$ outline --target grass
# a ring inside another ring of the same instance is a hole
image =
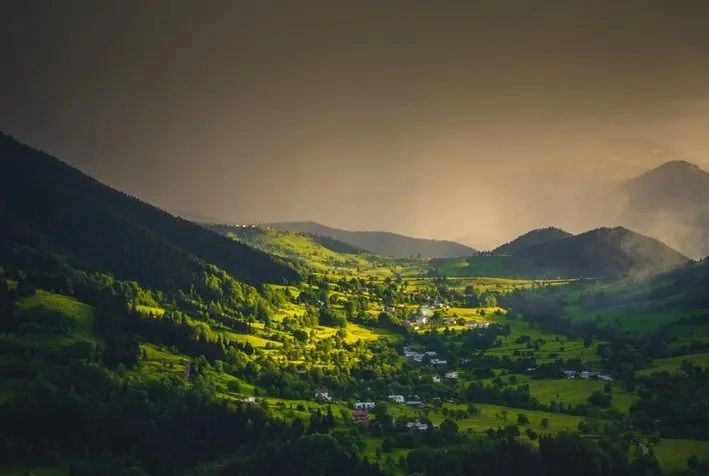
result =
[[[709,367],[709,353],[697,353],[661,359],[654,360],[650,366],[637,372],[636,375],[649,375],[656,372],[666,371],[671,373],[678,372],[680,369],[682,362],[686,360],[697,366],[704,367]]]
[[[160,316],[164,315],[165,311],[165,309],[158,307],[143,305],[137,305],[136,308],[137,311],[144,314],[153,314],[159,316]]]
[[[316,242],[313,237],[307,234],[267,228],[263,229],[244,228],[235,230],[227,235],[231,238],[285,259],[295,264],[309,269],[317,274],[327,274],[333,277],[373,277],[382,279],[396,274],[405,275],[418,274],[423,271],[423,260],[398,260],[365,253],[357,254],[336,252]]]
[[[70,332],[61,333],[30,329],[29,333],[35,342],[50,346],[61,346],[79,340],[95,340],[93,329],[93,324],[95,309],[89,305],[70,297],[41,290],[37,290],[34,295],[20,299],[16,306],[20,317],[20,322],[40,318],[50,319],[64,315],[71,323]]]
[[[703,316],[708,314],[706,310],[687,310],[680,308],[675,308],[668,310],[641,309],[637,304],[625,304],[589,311],[582,309],[580,305],[576,304],[567,307],[565,313],[571,319],[577,322],[595,321],[602,325],[613,326],[625,331],[647,333],[678,322],[682,318]]]
[[[402,338],[398,335],[382,329],[373,329],[361,326],[355,323],[349,323],[345,329],[348,334],[344,340],[348,343],[354,343],[358,341],[371,342],[383,339],[389,342],[398,342]],[[324,326],[319,326],[317,329],[317,338],[321,339],[333,337],[338,330],[337,328]]]
[[[574,339],[558,334],[554,334],[540,329],[534,324],[518,319],[511,319],[504,315],[489,315],[491,321],[501,324],[509,324],[511,328],[510,335],[502,338],[503,343],[502,347],[489,349],[486,353],[500,357],[516,358],[514,354],[516,350],[522,354],[526,352],[532,352],[538,363],[547,363],[555,360],[559,357],[566,359],[577,358],[585,362],[598,362],[600,358],[596,351],[597,345],[601,342],[594,339],[587,348],[584,344],[583,339]],[[540,338],[544,341],[538,352],[533,348],[527,348],[527,344],[514,342],[523,335],[529,336],[532,342]]]
[[[577,431],[578,425],[583,418],[578,416],[563,414],[521,409],[515,409],[496,405],[475,403],[476,407],[481,410],[480,415],[456,420],[460,431],[469,431],[475,433],[484,433],[490,428],[496,429],[499,427],[503,428],[508,425],[517,425],[517,415],[523,413],[529,418],[529,425],[519,425],[522,439],[528,439],[523,433],[528,427],[538,433],[550,433],[554,434],[563,431]],[[414,419],[426,416],[435,424],[439,424],[446,418],[439,409],[418,409],[403,405],[390,405],[390,413],[398,418]],[[442,407],[451,410],[467,410],[467,404],[444,403]],[[549,427],[545,430],[541,429],[541,423],[543,419],[548,419]],[[507,420],[500,419],[503,411],[507,411]]]
[[[703,441],[679,439],[663,439],[653,448],[654,454],[661,466],[664,473],[668,474],[673,471],[687,468],[687,461],[690,456],[695,455],[701,460],[706,460],[709,456],[709,441]]]
[[[516,375],[516,385],[523,384],[529,384],[530,394],[544,404],[549,404],[554,401],[575,405],[586,403],[588,397],[595,392],[604,392],[606,382],[598,380],[572,379],[533,379],[526,376]],[[627,412],[632,405],[637,401],[638,397],[624,391],[617,385],[612,385],[612,407],[622,412]]]

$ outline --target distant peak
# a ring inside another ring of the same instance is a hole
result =
[[[699,166],[690,162],[683,160],[672,160],[674,161],[669,161],[657,167],[656,170],[665,168],[670,169],[678,169],[701,170]]]
[[[649,180],[680,180],[683,182],[687,180],[697,180],[695,179],[705,180],[709,177],[709,173],[697,165],[684,160],[672,160],[664,163],[630,180],[631,182],[635,182]]]

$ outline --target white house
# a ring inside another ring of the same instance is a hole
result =
[[[441,382],[441,378],[439,376],[435,375],[432,376],[432,381],[435,383],[439,383]]]
[[[376,405],[375,402],[356,402],[354,405],[354,409],[365,409],[369,410],[374,409]]]
[[[458,371],[450,371],[445,373],[445,378],[450,379],[457,379],[458,377]]]
[[[397,394],[391,394],[393,395],[389,395],[388,398],[389,400],[395,403],[405,403],[405,399],[403,395]]]

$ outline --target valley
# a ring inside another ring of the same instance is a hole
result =
[[[348,474],[441,474],[440,465],[456,473],[486,460],[493,473],[514,473],[516,465],[613,468],[616,474],[701,474],[709,463],[709,416],[706,406],[709,377],[709,260],[694,262],[657,241],[623,228],[593,230],[576,236],[556,230],[527,234],[500,251],[453,258],[384,257],[332,238],[268,227],[212,225],[204,227],[176,218],[95,182],[52,158],[3,139],[0,259],[0,474],[275,474],[297,461],[312,475],[339,471]],[[61,171],[63,179],[47,181],[42,193],[53,196],[49,203],[20,187],[29,166],[40,178],[47,167]],[[76,229],[77,220],[87,220],[91,225]]]

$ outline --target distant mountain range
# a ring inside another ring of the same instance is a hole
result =
[[[573,236],[572,234],[558,228],[552,227],[536,229],[526,233],[511,241],[493,250],[492,253],[498,255],[509,255],[514,254],[520,250],[538,244]]]
[[[67,259],[80,268],[111,273],[121,279],[139,281],[152,288],[190,290],[193,285],[202,285],[212,265],[229,273],[238,280],[253,284],[296,280],[300,277],[292,268],[267,254],[212,232],[194,223],[179,218],[107,186],[49,155],[24,145],[0,133],[0,257],[7,263],[23,260],[48,260]]]
[[[625,204],[617,222],[657,238],[694,258],[709,256],[709,173],[695,165],[685,161],[671,161],[623,183],[618,186],[618,200]]]
[[[511,253],[513,268],[522,271],[535,271],[565,277],[596,277],[647,276],[683,265],[691,261],[687,257],[657,240],[622,227],[598,228],[578,235],[562,237],[564,233],[560,230],[545,234],[551,239],[519,247],[530,235],[536,239],[545,235],[544,230],[535,230],[511,242],[518,245],[517,249]]]
[[[475,255],[476,250],[467,246],[451,241],[416,238],[389,232],[371,231],[351,231],[330,227],[318,223],[307,221],[309,222],[286,222],[262,224],[259,226],[329,237],[335,240],[346,243],[356,248],[362,249],[382,256],[402,258],[410,257],[435,258],[451,258]]]

